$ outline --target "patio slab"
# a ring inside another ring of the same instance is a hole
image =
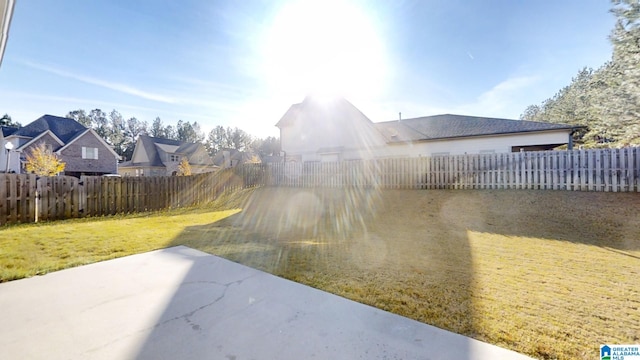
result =
[[[0,308],[3,314],[0,323],[0,358],[25,359],[285,359],[531,359],[523,355],[352,301],[214,256],[183,246],[179,246],[56,272],[41,276],[0,284]]]

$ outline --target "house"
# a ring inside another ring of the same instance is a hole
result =
[[[567,144],[571,146],[571,136],[576,127],[571,125],[447,114],[374,123],[344,98],[324,99],[308,97],[301,103],[292,105],[276,125],[280,130],[281,147],[287,161],[335,161],[397,157],[409,157],[525,151],[548,150]]]
[[[66,164],[63,174],[71,176],[112,174],[117,172],[117,163],[119,156],[94,130],[89,129],[72,119],[49,115],[45,115],[21,128],[9,128],[3,127],[0,142],[5,151],[0,159],[0,164],[4,165],[3,170],[18,173],[24,173],[24,164],[27,155],[33,147],[43,143]],[[11,144],[8,151],[7,143]]]
[[[125,176],[167,176],[176,175],[178,171],[178,167],[183,157],[187,158],[193,174],[215,171],[218,167],[214,165],[212,160],[203,144],[199,143],[189,143],[176,140],[152,137],[145,135],[140,135],[137,140],[131,161],[125,162],[119,165],[118,174]]]
[[[217,166],[224,169],[229,168],[236,167],[239,165],[249,161],[250,159],[248,154],[240,151],[236,149],[228,148],[223,148],[216,152],[213,158],[213,163]]]

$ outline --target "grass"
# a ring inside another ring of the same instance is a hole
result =
[[[230,206],[217,212],[215,206],[204,208],[181,209],[165,212],[147,213],[97,218],[75,219],[66,221],[8,226],[0,229],[0,282],[8,281],[43,274],[54,271],[167,247],[190,226],[206,225],[241,211]],[[226,197],[226,204],[233,205],[232,201]],[[240,206],[240,199],[236,198],[236,207]]]
[[[295,189],[261,189],[223,200],[208,209],[193,209],[166,213],[9,227],[0,230],[0,279],[6,280],[167,246],[186,245],[411,318],[543,359],[593,358],[602,343],[638,343],[640,339],[640,244],[640,197],[636,194],[591,193],[540,191],[358,191]]]

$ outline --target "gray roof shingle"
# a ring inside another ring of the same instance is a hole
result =
[[[16,131],[19,129],[16,127],[4,126],[0,126],[0,130],[3,136],[6,137],[12,135]]]
[[[539,131],[558,130],[562,129],[571,130],[576,126],[520,120],[481,117],[446,114],[376,123],[373,125],[384,135],[388,142],[401,142],[465,137],[493,135]]]
[[[143,166],[154,166],[163,167],[164,165],[157,148],[155,144],[178,146],[174,154],[180,154],[185,155],[188,157],[197,151],[202,144],[182,142],[181,141],[168,139],[151,137],[147,135],[140,135],[139,138],[149,159],[149,162],[132,164],[130,165]],[[211,165],[212,163],[210,157],[204,157],[202,165]],[[196,161],[192,159],[191,161]]]
[[[75,137],[87,130],[88,129],[73,119],[49,115],[45,115],[12,133],[13,136],[20,136],[30,138],[34,138],[49,130],[64,143],[66,144]]]

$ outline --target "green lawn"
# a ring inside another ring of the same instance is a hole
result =
[[[600,343],[640,343],[640,196],[633,194],[591,193],[542,191],[498,191],[326,190],[268,188],[245,192],[221,200],[210,207],[154,214],[7,227],[0,230],[0,279],[4,281],[86,263],[174,245],[186,245],[393,312],[539,358],[596,358]]]

